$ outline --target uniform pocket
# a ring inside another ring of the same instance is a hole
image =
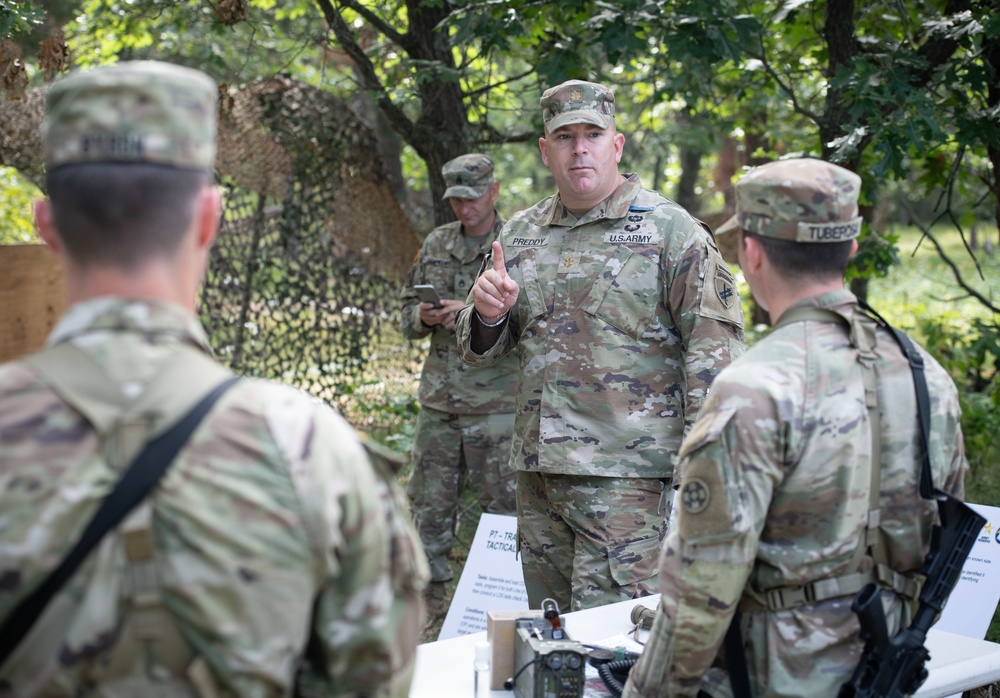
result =
[[[658,573],[658,566],[661,542],[659,536],[654,535],[647,538],[643,538],[609,548],[608,555],[610,575],[616,586],[627,587],[635,585],[654,576]]]
[[[583,307],[584,312],[597,318],[636,339],[640,338],[648,327],[656,311],[660,295],[659,272],[659,256],[650,259],[624,245],[619,247],[615,253],[608,261],[591,288]]]
[[[526,301],[527,317],[523,317],[525,327],[532,320],[543,316],[549,313],[549,304],[546,297],[545,289],[540,280],[538,272],[538,262],[535,249],[529,248],[518,253],[512,264],[508,264],[508,272],[520,286],[519,294]]]

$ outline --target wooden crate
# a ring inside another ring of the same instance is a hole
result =
[[[65,308],[65,295],[62,271],[57,259],[44,245],[0,245],[0,362],[8,361],[40,348]]]

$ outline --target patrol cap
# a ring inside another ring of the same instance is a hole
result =
[[[761,236],[810,243],[828,243],[854,239],[860,234],[863,218],[858,216],[858,202],[862,180],[858,175],[840,166],[819,159],[801,158],[776,161],[759,166],[741,178],[735,185],[736,214],[717,229],[716,236],[723,236],[739,228]]]
[[[94,162],[139,162],[211,171],[215,158],[216,110],[217,90],[215,81],[200,71],[163,62],[139,61],[120,63],[74,73],[54,83],[48,91],[46,113],[42,127],[45,162],[50,169],[64,164]]]
[[[483,154],[473,153],[463,155],[449,161],[442,168],[442,172],[447,188],[443,198],[477,199],[484,195],[494,180],[493,172],[494,164],[491,158]]]
[[[605,129],[614,122],[615,108],[615,98],[611,89],[601,84],[577,80],[569,80],[546,90],[541,97],[540,103],[546,132],[551,132],[563,126],[580,123],[593,124]]]

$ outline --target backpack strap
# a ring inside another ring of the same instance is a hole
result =
[[[152,536],[152,507],[147,498],[207,412],[238,377],[195,347],[184,344],[139,397],[133,398],[113,383],[99,365],[84,352],[67,342],[47,348],[25,360],[56,393],[85,417],[99,434],[108,463],[117,468],[131,460],[131,464],[102,503],[71,551],[50,574],[9,616],[0,632],[0,666],[30,630],[48,604],[105,535],[126,518],[119,531],[128,565],[125,586],[127,600],[131,607],[126,632],[146,646],[151,642],[175,655],[186,648],[162,604]],[[197,661],[187,669],[188,677],[202,696],[213,695],[212,678],[203,662]],[[117,647],[111,663],[123,667]]]
[[[747,611],[763,610],[774,611],[785,610],[830,599],[854,594],[867,584],[875,581],[909,600],[917,598],[920,588],[916,578],[894,571],[889,565],[885,544],[880,529],[881,520],[880,499],[881,473],[881,433],[878,406],[877,376],[875,366],[877,359],[876,323],[866,314],[859,312],[848,318],[831,310],[813,306],[800,306],[788,309],[775,325],[775,329],[797,322],[810,321],[838,324],[848,329],[852,346],[856,349],[861,367],[871,434],[871,454],[869,472],[869,503],[864,544],[857,547],[849,565],[852,572],[840,576],[821,579],[807,584],[759,590],[748,587],[740,604],[741,609]],[[865,572],[859,570],[866,552],[870,554],[875,564],[872,570]]]

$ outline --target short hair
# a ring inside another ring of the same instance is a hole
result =
[[[752,237],[759,241],[772,266],[778,272],[786,276],[804,280],[806,279],[831,280],[843,279],[851,253],[853,239],[832,243],[814,243],[800,242],[759,235],[742,229],[743,237]]]
[[[198,194],[209,182],[209,174],[203,171],[143,163],[101,163],[64,164],[46,174],[47,193],[51,203],[55,228],[70,257],[81,265],[110,265],[124,268],[135,267],[151,259],[172,257],[192,223]]]

